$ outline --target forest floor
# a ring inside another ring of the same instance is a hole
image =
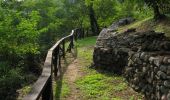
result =
[[[77,50],[76,48],[77,53],[77,57],[75,59],[70,55],[72,54],[67,55],[66,59],[63,60],[62,65],[62,74],[60,80],[58,80],[55,84],[55,98],[58,100],[142,100],[143,96],[141,94],[137,93],[130,88],[124,78],[121,76],[114,75],[113,73],[101,71],[98,71],[90,67],[92,63],[92,55],[94,46],[96,41],[96,37],[90,37],[78,41],[77,44]]]

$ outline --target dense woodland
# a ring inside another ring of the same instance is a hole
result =
[[[153,16],[152,17],[156,20],[160,20],[164,18],[169,15],[170,11],[170,0],[0,0],[0,63],[0,99],[4,100],[7,99],[11,99],[15,98],[16,90],[35,81],[38,76],[41,72],[41,64],[44,60],[47,50],[60,38],[70,33],[71,30],[75,28],[80,28],[84,29],[85,33],[89,35],[98,35],[101,29],[108,26],[113,22],[121,18],[132,17],[138,20]]]

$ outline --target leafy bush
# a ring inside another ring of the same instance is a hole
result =
[[[16,94],[16,89],[20,88],[21,87],[21,83],[23,83],[23,79],[24,79],[21,73],[21,70],[18,68],[12,69],[14,68],[9,67],[8,63],[6,62],[0,62],[0,99],[3,100],[14,99],[14,94]]]

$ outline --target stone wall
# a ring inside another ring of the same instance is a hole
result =
[[[94,66],[96,69],[100,69],[112,71],[115,73],[119,74],[123,74],[129,83],[130,86],[135,90],[144,94],[147,100],[170,100],[170,39],[165,36],[164,33],[154,32],[155,31],[139,32],[135,32],[135,29],[131,29],[126,31],[125,32],[120,34],[121,33],[116,32],[116,28],[117,26],[112,25],[111,27],[103,29],[99,35],[94,49],[93,58]]]
[[[129,52],[129,61],[127,67],[126,66],[124,75],[127,80],[129,84],[135,91],[140,92],[144,94],[147,100],[170,100],[170,52],[168,53],[162,52],[164,53],[156,52],[134,52]]]

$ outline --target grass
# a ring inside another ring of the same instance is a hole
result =
[[[137,28],[142,26],[140,25],[146,22],[151,19],[153,18],[151,17],[147,18],[141,20],[138,20],[130,24],[131,25],[122,26],[118,28],[118,32],[122,33],[123,32],[127,30],[128,29],[133,28]]]
[[[99,100],[108,100],[116,98],[120,98],[120,97],[115,95],[116,96],[112,97],[115,92],[116,95],[116,92],[120,92],[127,89],[127,84],[125,83],[121,83],[123,80],[123,78],[119,78],[120,80],[115,79],[111,76],[107,76],[107,75],[95,72],[96,73],[92,73],[83,77],[76,82],[78,86],[83,92],[85,95],[86,99],[90,99],[94,100],[92,99]],[[118,99],[120,100],[122,99]]]
[[[68,84],[66,80],[64,78],[63,80],[59,80],[55,83],[54,87],[56,87],[55,91],[54,92],[56,100],[58,100],[66,98],[70,93],[70,89]]]
[[[118,33],[119,31],[120,33],[125,31],[130,28],[136,28],[138,32],[139,31],[154,30],[157,32],[161,32],[165,33],[166,36],[170,37],[170,27],[169,29],[170,23],[170,17],[166,17],[165,19],[158,21],[153,20],[152,17],[149,17],[142,20],[139,20],[129,25],[123,26],[118,29]]]
[[[81,68],[81,71],[85,73],[82,77],[77,80],[76,83],[77,87],[82,91],[83,95],[82,94],[83,99],[81,100],[137,100],[142,98],[142,96],[141,95],[131,91],[126,82],[124,78],[120,76],[114,75],[113,73],[105,72],[98,72],[97,70],[90,68],[92,61],[93,48],[96,42],[96,37],[89,37],[91,38],[86,38],[82,40],[79,40],[77,44],[78,46],[78,57],[80,65],[84,67]]]
[[[96,38],[98,37],[93,36],[95,37],[88,37],[84,39],[80,40],[78,40],[77,44],[78,54],[78,58],[81,59],[86,59],[83,61],[87,62],[87,66],[89,63],[92,63],[92,59],[93,55],[92,57],[93,49],[93,48],[96,42]]]
[[[78,39],[77,46],[79,49],[81,48],[84,47],[94,46],[96,42],[96,38],[98,37],[94,36],[93,37],[89,37],[79,40]]]

